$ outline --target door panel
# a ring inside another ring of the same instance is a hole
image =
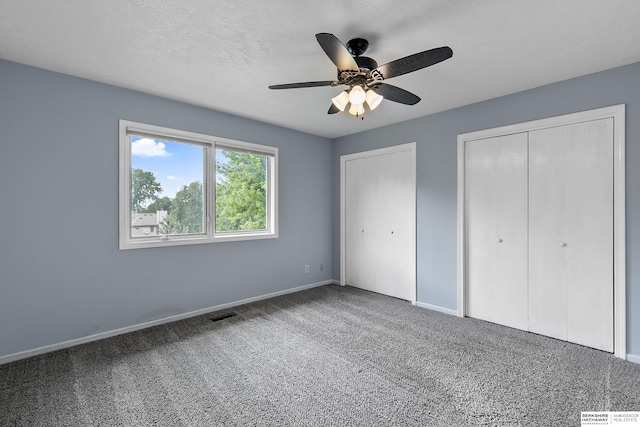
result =
[[[568,176],[572,169],[564,166],[569,156],[570,144],[563,144],[568,134],[568,127],[558,127],[530,133],[529,159],[530,177],[529,185],[530,203],[530,218],[529,229],[530,233],[529,268],[529,330],[538,333],[566,341],[568,325],[567,313],[569,276],[566,267],[569,254],[568,248],[559,245],[568,241],[567,228],[569,217],[569,199]]]
[[[529,327],[531,331],[612,352],[613,346],[613,118],[587,122],[530,132],[529,155],[530,181],[530,230]]]
[[[411,240],[410,234],[414,232],[412,207],[415,196],[414,187],[412,183],[412,154],[408,151],[378,157],[375,162],[378,169],[389,168],[392,173],[385,173],[383,179],[378,182],[379,188],[379,216],[378,240],[380,251],[380,258],[378,268],[378,277],[379,289],[383,293],[407,300],[412,300],[414,293],[412,286],[412,270],[413,266]]]
[[[466,144],[465,151],[467,262],[467,312],[469,316],[521,329],[527,329],[527,133],[521,133],[470,142]]]
[[[377,262],[376,246],[376,238],[377,204],[374,189],[377,185],[377,176],[370,176],[372,172],[371,164],[364,159],[355,159],[346,162],[345,174],[346,190],[346,213],[345,217],[346,225],[346,283],[352,286],[375,291],[377,288],[376,271],[370,267]]]
[[[361,197],[362,193],[359,189],[362,178],[362,163],[358,160],[352,160],[346,163],[345,174],[345,191],[348,196],[345,201],[346,205],[345,226],[345,247],[349,249],[346,252],[346,279],[348,284],[358,287],[361,282],[366,279],[362,277],[365,272],[360,259],[363,258],[362,254],[366,247],[364,240],[364,221]]]

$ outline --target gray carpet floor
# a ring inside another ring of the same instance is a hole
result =
[[[464,319],[412,306],[407,302],[348,287],[329,285],[70,348],[0,366],[0,426],[484,426],[580,426],[580,411],[640,411],[640,365],[627,362],[600,351],[472,319]]]

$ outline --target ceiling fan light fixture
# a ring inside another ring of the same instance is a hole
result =
[[[360,86],[356,85],[350,90],[349,95],[349,100],[352,105],[360,105],[364,104],[366,96],[364,89]]]
[[[372,111],[379,106],[382,101],[385,98],[370,89],[366,91],[366,93],[365,98],[370,110]]]
[[[335,97],[331,99],[334,106],[340,110],[342,112],[344,111],[346,107],[349,102],[349,95],[348,91],[344,91]]]
[[[363,116],[365,112],[364,106],[362,103],[357,105],[356,104],[352,104],[349,110],[349,114],[350,114],[354,116],[359,117]]]

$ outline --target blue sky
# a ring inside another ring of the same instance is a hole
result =
[[[132,169],[137,168],[152,172],[162,187],[163,191],[160,196],[173,198],[182,187],[196,181],[203,182],[203,159],[204,147],[163,140],[157,140],[132,136],[131,141],[132,154],[131,163]]]

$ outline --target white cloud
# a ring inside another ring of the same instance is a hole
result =
[[[168,178],[166,179],[171,180],[178,180],[181,178],[171,175],[170,175],[166,177]]]
[[[131,147],[132,155],[136,156],[147,157],[163,157],[171,155],[165,150],[166,146],[164,143],[155,141],[154,139],[146,138],[142,138],[131,143]]]

